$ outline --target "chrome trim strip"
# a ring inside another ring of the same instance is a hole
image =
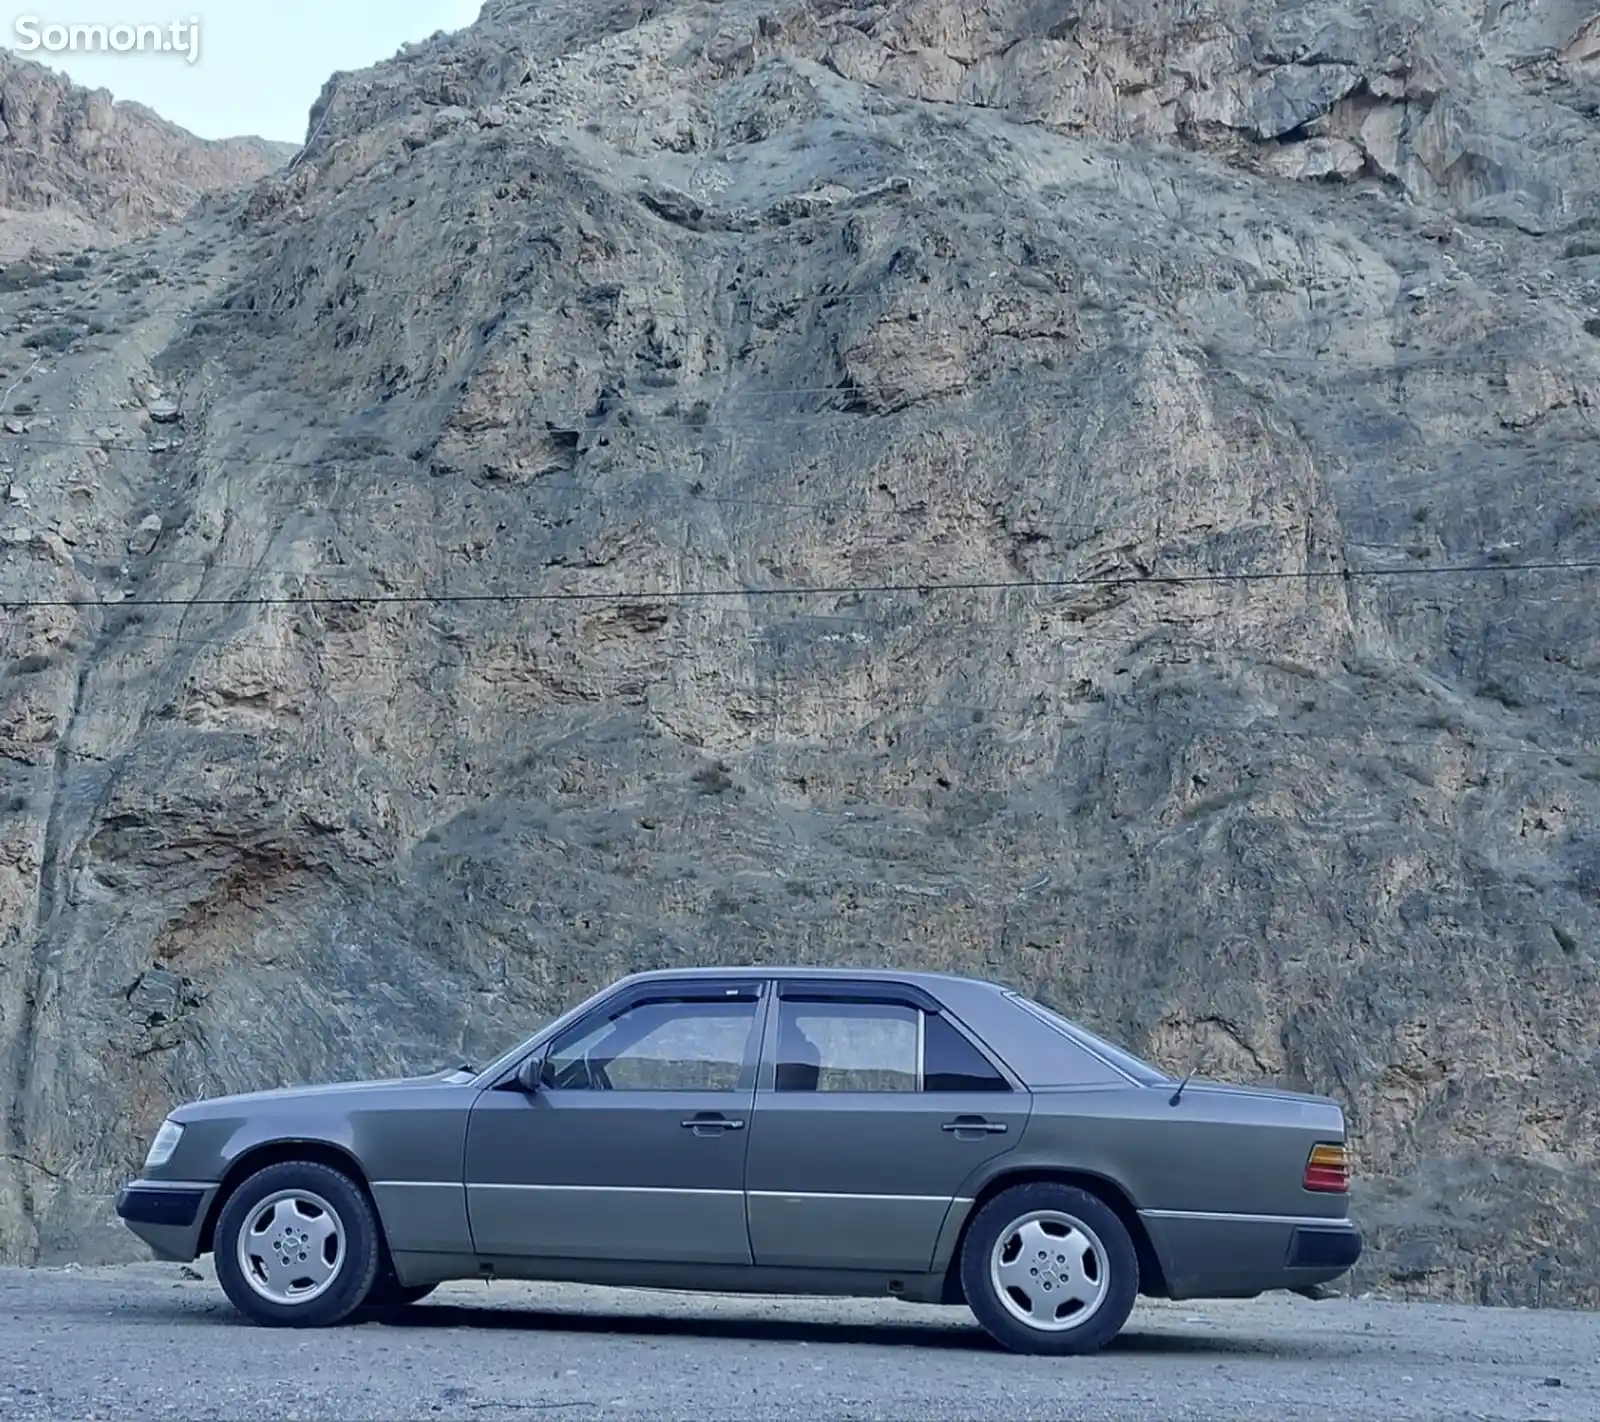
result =
[[[1234,1223],[1300,1225],[1355,1229],[1355,1222],[1346,1217],[1279,1215],[1180,1210],[1143,1209],[1136,1211],[1142,1219],[1176,1219]]]
[[[636,1187],[586,1184],[523,1184],[519,1183],[479,1181],[469,1183],[466,1188],[473,1190],[492,1190],[525,1192],[602,1193],[617,1195],[656,1195],[743,1198],[743,1190],[681,1187]]]
[[[528,1184],[505,1182],[477,1182],[464,1186],[459,1182],[417,1181],[373,1181],[372,1189],[412,1188],[417,1189],[484,1189],[530,1192],[604,1192],[613,1194],[702,1196],[738,1198],[747,1194],[750,1198],[801,1200],[890,1201],[909,1203],[972,1204],[970,1197],[958,1197],[953,1201],[944,1196],[802,1191],[756,1190],[751,1191],[680,1187],[642,1187],[580,1184]]]
[[[929,1203],[944,1204],[949,1203],[949,1197],[939,1196],[834,1192],[757,1190],[747,1191],[750,1198],[796,1200],[891,1201],[909,1203]]]
[[[416,1181],[394,1180],[371,1181],[371,1189],[417,1188],[440,1189],[442,1188],[455,1189],[463,1188],[463,1181]]]

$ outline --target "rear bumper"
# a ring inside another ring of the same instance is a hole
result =
[[[130,1230],[148,1245],[158,1259],[170,1262],[188,1262],[198,1257],[200,1240],[211,1202],[217,1188],[214,1184],[134,1180],[123,1186],[116,1196],[116,1212]]]
[[[1359,1260],[1363,1249],[1363,1241],[1359,1229],[1349,1221],[1339,1225],[1320,1223],[1296,1226],[1292,1231],[1285,1266],[1291,1269],[1307,1269],[1347,1271]]]
[[[1154,1210],[1139,1212],[1163,1266],[1171,1298],[1246,1297],[1272,1290],[1297,1289],[1331,1282],[1349,1271],[1361,1256],[1364,1239],[1352,1220],[1322,1217],[1270,1216]]]

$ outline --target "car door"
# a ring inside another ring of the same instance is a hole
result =
[[[751,1263],[742,1187],[759,1047],[763,984],[755,980],[646,985],[602,1004],[550,1042],[534,1093],[511,1085],[483,1092],[469,1119],[465,1159],[466,1195],[475,1248],[482,1256],[736,1265]]]
[[[750,1236],[756,1265],[920,1272],[928,1270],[944,1219],[960,1187],[980,1166],[1018,1145],[1032,1099],[933,998],[907,986],[851,980],[779,981],[766,1028],[746,1171]]]

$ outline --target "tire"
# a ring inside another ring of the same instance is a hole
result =
[[[376,1278],[382,1248],[377,1217],[362,1188],[345,1173],[316,1162],[293,1161],[270,1165],[247,1178],[228,1197],[218,1219],[213,1257],[218,1279],[230,1301],[251,1323],[277,1327],[326,1327],[340,1322],[361,1304]],[[279,1266],[269,1274],[268,1263]]]
[[[1100,1197],[1066,1184],[1036,1183],[1006,1189],[979,1210],[967,1232],[960,1257],[960,1276],[967,1304],[982,1327],[1000,1344],[1012,1352],[1061,1356],[1098,1352],[1119,1333],[1133,1309],[1139,1290],[1139,1264],[1132,1237],[1115,1212]],[[1079,1307],[1062,1314],[1062,1307],[1074,1303]],[[1063,1248],[1070,1238],[1077,1248]]]

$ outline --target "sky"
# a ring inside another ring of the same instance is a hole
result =
[[[471,24],[477,17],[483,0],[0,0],[0,46],[64,74],[85,87],[110,89],[115,98],[138,101],[204,139],[251,135],[298,144],[305,140],[308,111],[328,77],[336,70],[357,70],[392,56],[403,44]],[[94,43],[51,49],[50,26],[161,26],[160,42],[177,46],[165,53],[154,50],[149,33],[122,52],[95,49]]]

